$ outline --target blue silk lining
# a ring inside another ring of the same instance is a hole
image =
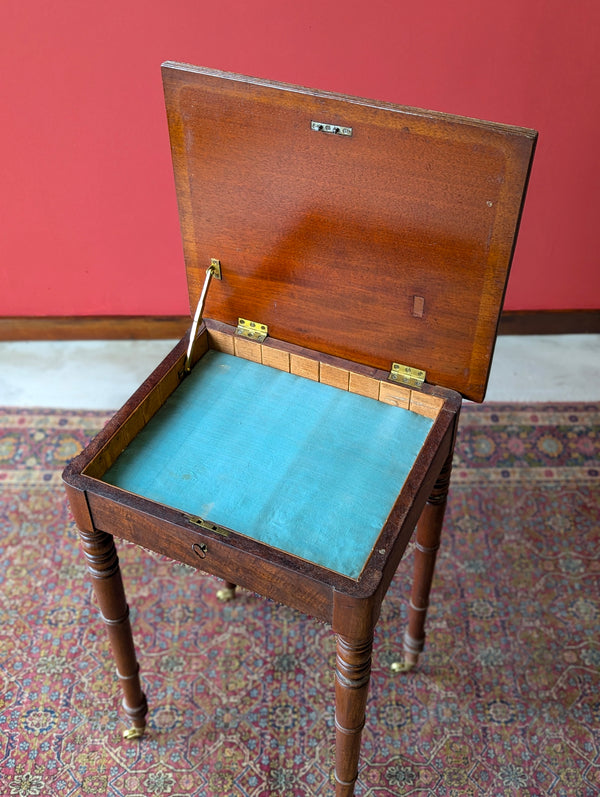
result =
[[[210,350],[104,475],[105,481],[133,493],[202,518],[354,579],[358,578],[432,424],[432,420],[409,411],[223,353]]]

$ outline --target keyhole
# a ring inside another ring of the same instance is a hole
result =
[[[207,545],[203,543],[195,543],[191,546],[193,551],[199,558],[204,559],[207,553]]]

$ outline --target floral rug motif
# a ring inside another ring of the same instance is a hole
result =
[[[141,742],[122,742],[124,720],[117,681],[104,629],[99,619],[60,479],[62,467],[108,419],[109,413],[0,409],[0,796],[170,797],[315,797],[332,794],[334,636],[326,626],[244,591],[229,605],[217,602],[216,580],[123,543],[119,549],[150,714],[148,734]],[[375,639],[374,662],[356,797],[434,796],[439,797],[592,797],[600,793],[600,404],[509,405],[487,404],[463,408],[443,540],[431,597],[426,648],[416,672],[393,676],[389,666],[400,654],[412,559],[408,552],[385,600]]]

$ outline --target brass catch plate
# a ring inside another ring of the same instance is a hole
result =
[[[211,531],[224,537],[230,536],[230,530],[224,527],[217,525],[210,521],[196,516],[186,514],[185,517],[191,523],[204,529]]]
[[[268,335],[268,329],[267,325],[241,318],[239,318],[236,334],[249,339],[258,341],[262,343]]]
[[[219,280],[223,279],[222,278],[221,265],[220,260],[215,258],[211,258],[211,262],[210,269],[211,267],[213,277]]]
[[[423,370],[397,363],[393,363],[388,379],[395,382],[418,388],[422,386],[425,380],[426,372]]]

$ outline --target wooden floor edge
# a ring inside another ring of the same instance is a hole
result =
[[[0,341],[53,340],[117,340],[180,339],[192,324],[189,316],[94,316],[66,317],[49,316],[45,317],[0,317]]]
[[[498,331],[499,335],[520,335],[579,334],[595,334],[600,333],[600,309],[587,309],[585,310],[546,310],[504,311],[501,316]]]
[[[180,339],[189,327],[192,320],[187,316],[102,316],[60,317],[56,316],[34,317],[0,317],[0,341],[53,340],[119,340]],[[600,310],[586,310],[506,311],[502,313],[498,331],[499,335],[566,334],[600,333]]]

